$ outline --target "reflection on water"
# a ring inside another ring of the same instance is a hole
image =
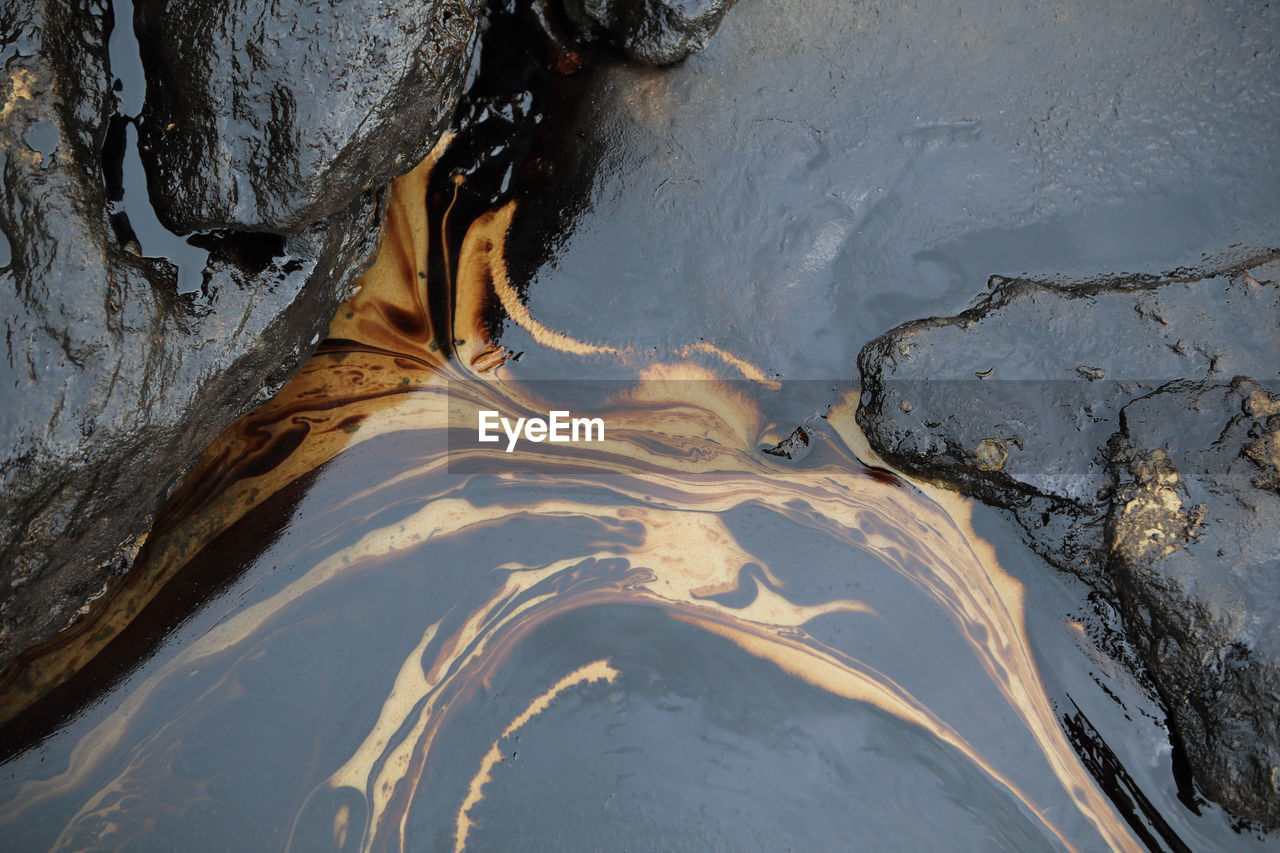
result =
[[[566,337],[530,316],[505,272],[502,241],[519,208],[507,202],[443,237],[459,179],[432,170],[449,142],[393,187],[383,250],[314,358],[273,401],[229,429],[170,503],[133,578],[100,610],[8,681],[3,712],[13,731],[39,733],[38,715],[56,718],[64,684],[115,686],[43,744],[16,751],[0,789],[0,828],[18,849],[258,846],[291,849],[828,849],[850,843],[918,849],[1142,849],[1069,745],[1040,678],[1024,626],[1022,591],[971,528],[965,503],[880,470],[853,423],[854,390],[779,383],[709,341],[659,353]],[[542,346],[575,358],[608,360],[631,378],[598,401],[609,429],[604,443],[575,446],[527,445],[516,463],[494,448],[449,440],[483,409],[536,414],[564,407],[500,345],[502,322],[518,323]],[[765,454],[804,420],[808,453]]]

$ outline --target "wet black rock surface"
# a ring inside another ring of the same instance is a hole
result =
[[[875,447],[897,465],[916,474],[951,481],[985,502],[1013,510],[1048,559],[1089,579],[1101,581],[1089,553],[1101,546],[1107,472],[1106,444],[1118,428],[1119,411],[1125,404],[1174,380],[1215,378],[1222,383],[1239,374],[1274,380],[1280,373],[1280,285],[1280,265],[1271,264],[1214,275],[1108,281],[1069,287],[1024,280],[996,281],[974,307],[954,317],[910,321],[868,344],[858,358],[865,391],[859,419]],[[1070,517],[1069,525],[1056,524],[1054,516]]]
[[[286,238],[208,235],[209,256],[198,292],[179,294],[177,268],[165,259],[139,256],[136,241],[121,242],[109,222],[100,157],[115,104],[105,48],[110,18],[101,7],[51,2],[0,12],[0,44],[5,70],[0,83],[0,136],[4,191],[0,198],[0,222],[8,252],[0,269],[0,320],[3,324],[5,357],[0,364],[0,585],[0,662],[57,632],[120,570],[127,567],[160,502],[214,437],[237,416],[270,394],[309,355],[350,282],[370,259],[377,243],[378,193],[365,193],[327,219]]]
[[[142,127],[143,153],[161,218],[179,231],[229,228],[288,233],[345,209],[361,194],[408,170],[429,152],[447,122],[463,86],[480,8],[479,0],[357,0],[353,2],[211,2],[207,0],[148,0],[139,4],[138,27],[149,89]]]
[[[1205,793],[1273,826],[1280,820],[1280,398],[1248,378],[1223,385],[1173,383],[1124,407],[1121,430],[1113,443],[1110,469],[1115,492],[1108,518],[1109,555],[1129,633],[1145,659]]]
[[[651,65],[666,65],[679,61],[689,54],[704,48],[735,0],[577,0],[564,0],[565,11],[583,35],[589,37],[604,37],[631,58]]]
[[[1185,745],[1197,780],[1210,796],[1254,819],[1280,824],[1275,785],[1280,784],[1277,616],[1280,612],[1280,501],[1276,500],[1274,393],[1280,374],[1280,264],[1270,261],[1203,277],[1105,282],[1069,287],[1026,281],[1000,282],[973,308],[955,317],[911,322],[868,344],[859,357],[864,393],[857,417],[873,447],[892,463],[917,476],[942,481],[1014,515],[1037,550],[1051,562],[1084,578],[1114,601],[1170,713],[1172,731]]]

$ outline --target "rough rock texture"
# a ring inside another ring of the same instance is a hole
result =
[[[1093,556],[1101,547],[1108,484],[1106,443],[1117,430],[1121,407],[1173,380],[1248,375],[1264,380],[1280,375],[1280,286],[1259,282],[1280,278],[1280,264],[1271,263],[1249,271],[1190,279],[1120,281],[1065,287],[1023,280],[997,281],[975,307],[955,317],[910,322],[869,343],[858,357],[864,392],[858,418],[874,446],[895,464],[918,475],[951,481],[985,502],[1012,510],[1045,558],[1092,581],[1106,583]]]
[[[948,482],[985,502],[1011,510],[1038,551],[1057,566],[1077,573],[1119,604],[1128,630],[1168,708],[1172,729],[1185,746],[1197,779],[1206,793],[1246,816],[1280,826],[1280,641],[1280,501],[1276,497],[1278,408],[1270,395],[1280,379],[1280,263],[1270,262],[1205,278],[1111,282],[1067,288],[1026,281],[1000,281],[976,307],[956,317],[911,322],[868,344],[859,357],[864,393],[857,417],[873,447],[889,461],[917,476]]]
[[[229,228],[289,233],[347,208],[357,196],[408,170],[428,153],[447,123],[465,80],[481,0],[281,0],[267,4],[249,0],[140,0],[137,24],[149,90],[142,125],[143,154],[160,217],[178,231]]]
[[[108,225],[100,156],[113,104],[106,63],[103,14],[97,5],[49,0],[12,16],[0,8],[0,53],[7,62],[0,84],[0,226],[11,255],[0,269],[0,309],[4,351],[0,379],[0,661],[62,629],[117,569],[127,567],[157,506],[215,435],[292,373],[322,334],[349,282],[370,261],[377,242],[378,196],[364,194],[323,222],[287,238],[215,239],[200,294],[178,295],[175,269],[167,260],[139,257],[119,245]]]
[[[671,64],[705,47],[725,16],[734,0],[564,0],[564,7],[570,19],[584,35],[590,37],[602,35],[631,58],[653,65]]]
[[[1146,661],[1205,792],[1271,824],[1280,825],[1280,622],[1280,398],[1250,380],[1240,379],[1217,387],[1175,382],[1126,406],[1110,452],[1114,494],[1107,525],[1111,561],[1129,633]]]

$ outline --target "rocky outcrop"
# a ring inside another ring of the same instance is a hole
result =
[[[57,632],[130,560],[161,501],[218,432],[289,376],[316,344],[351,281],[371,259],[377,243],[378,195],[361,193],[319,222],[286,237],[210,235],[201,292],[178,294],[176,267],[164,259],[138,256],[136,243],[122,242],[109,223],[100,155],[114,105],[105,47],[106,22],[96,6],[49,1],[24,11],[21,30],[2,33],[6,72],[0,83],[0,138],[4,192],[0,194],[0,225],[9,254],[0,270],[0,307],[5,357],[0,364],[0,546],[0,662]]]
[[[998,280],[974,308],[954,317],[910,322],[869,343],[858,357],[864,390],[858,418],[874,446],[895,464],[916,475],[952,482],[985,502],[1011,510],[1030,534],[1032,543],[1049,560],[1096,583],[1106,583],[1093,556],[1101,549],[1109,479],[1105,446],[1118,429],[1120,410],[1129,402],[1176,379],[1227,381],[1239,374],[1266,380],[1280,375],[1280,287],[1266,281],[1280,278],[1280,264],[1272,263],[1248,271],[1179,279],[1114,281],[1067,287],[1022,280]]]
[[[1251,380],[1239,379],[1225,386],[1176,382],[1123,408],[1120,429],[1109,450],[1112,493],[1107,522],[1108,555],[1129,633],[1142,654],[1205,794],[1272,825],[1280,825],[1280,397]]]
[[[210,0],[139,0],[138,27],[149,91],[141,125],[144,157],[161,219],[180,232],[220,228],[290,233],[347,208],[360,195],[409,170],[429,152],[447,124],[464,83],[482,0],[284,0],[267,4]]]
[[[1029,543],[1051,562],[1082,577],[1119,605],[1129,632],[1169,710],[1171,729],[1185,746],[1196,777],[1206,793],[1248,817],[1280,826],[1280,644],[1275,633],[1280,610],[1280,502],[1276,498],[1274,390],[1280,377],[1280,264],[1272,261],[1215,275],[1121,281],[1062,287],[1027,281],[999,281],[975,307],[955,317],[911,322],[868,344],[859,357],[864,392],[857,417],[874,449],[912,475],[944,482],[1012,513],[1026,531]]]
[[[663,65],[678,62],[689,54],[704,48],[721,23],[733,0],[695,0],[688,2],[681,0],[564,0],[564,7],[570,19],[584,37],[604,37],[631,58],[648,64]]]

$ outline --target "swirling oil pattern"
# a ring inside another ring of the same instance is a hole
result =
[[[508,201],[472,219],[455,246],[427,199],[456,192],[460,178],[436,168],[452,141],[447,137],[427,161],[392,185],[382,251],[316,354],[274,399],[224,433],[169,505],[134,575],[53,649],[35,657],[5,686],[5,718],[57,697],[60,684],[94,676],[112,687],[63,730],[11,758],[0,791],[0,826],[8,849],[565,850],[1142,849],[1069,745],[1042,684],[1024,626],[1021,589],[972,530],[964,501],[896,477],[873,458],[853,423],[856,390],[787,386],[707,340],[667,353],[632,353],[624,344],[575,340],[545,326],[527,310],[504,264],[504,239],[520,209]],[[608,426],[603,442],[566,446],[528,444],[515,453],[470,441],[481,408],[515,416],[565,407],[556,386],[537,382],[499,341],[504,323],[516,323],[548,352],[611,363],[628,379],[581,391]],[[786,422],[797,402],[823,411]],[[797,453],[761,452],[789,438]]]

